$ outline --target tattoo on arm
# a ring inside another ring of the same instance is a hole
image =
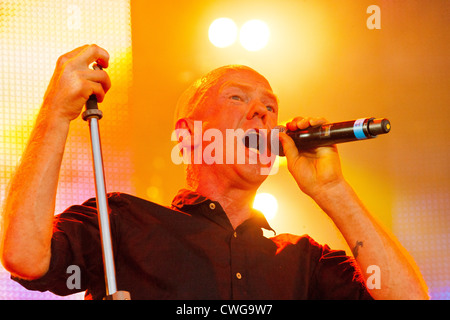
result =
[[[356,243],[353,249],[352,250],[353,255],[355,259],[357,258],[358,254],[359,247],[363,247],[363,242],[361,241],[356,241]]]

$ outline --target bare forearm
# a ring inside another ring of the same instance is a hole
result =
[[[379,277],[374,279],[380,283],[369,291],[375,299],[428,299],[427,289],[419,270],[408,253],[394,237],[378,223],[361,202],[351,187],[344,181],[331,187],[327,190],[314,198],[321,208],[329,215],[343,235],[352,251],[365,278],[379,272]]]
[[[5,204],[1,228],[2,232],[0,245],[2,262],[10,272],[24,278],[38,278],[47,272],[50,260],[50,251],[53,223],[54,207],[60,168],[62,160],[70,122],[78,117],[87,99],[94,93],[100,103],[111,86],[110,78],[104,70],[89,70],[89,65],[93,62],[104,68],[108,67],[109,54],[103,49],[95,45],[85,45],[63,55],[59,58],[53,75],[44,97],[44,102],[39,114],[28,144],[15,174],[11,182]]]
[[[302,191],[310,196],[328,214],[342,234],[353,251],[363,275],[367,276],[366,272],[374,269],[380,272],[379,279],[381,283],[380,289],[371,289],[371,295],[377,299],[421,299],[428,298],[426,286],[413,260],[392,235],[387,232],[371,215],[361,202],[353,190],[343,178],[337,146],[322,147],[306,150],[298,150],[293,140],[284,133],[280,133],[280,138],[287,160],[288,168]],[[326,119],[297,117],[285,125],[292,131],[326,123]]]
[[[6,268],[16,275],[28,278],[34,278],[42,275],[47,271],[50,258],[50,244],[52,233],[52,225],[57,187],[60,168],[69,127],[69,121],[58,119],[48,114],[48,109],[44,105],[41,110],[20,163],[10,184],[8,194],[5,201],[2,230],[2,261]]]

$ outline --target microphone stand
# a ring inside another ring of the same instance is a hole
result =
[[[126,291],[117,291],[113,253],[109,215],[109,209],[107,201],[103,164],[98,122],[103,116],[102,112],[98,109],[97,100],[95,95],[91,95],[86,104],[86,110],[82,115],[83,120],[88,121],[89,125],[94,168],[96,193],[99,228],[101,238],[102,252],[105,276],[106,292],[106,296],[103,300],[130,300],[130,294]],[[100,67],[94,66],[94,69]]]

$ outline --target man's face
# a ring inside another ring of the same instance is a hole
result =
[[[243,70],[231,70],[225,73],[215,85],[209,89],[198,114],[198,119],[202,120],[202,130],[214,129],[220,131],[223,137],[223,150],[224,164],[217,164],[211,165],[211,170],[218,174],[225,174],[230,178],[238,177],[252,183],[262,183],[267,176],[261,175],[262,169],[266,168],[267,174],[276,156],[266,157],[262,161],[258,151],[243,147],[242,135],[236,135],[230,138],[230,132],[247,132],[252,129],[259,130],[261,134],[268,133],[270,129],[277,125],[278,115],[278,102],[267,80],[257,73],[251,70],[241,69]],[[233,161],[230,161],[230,152],[234,153]]]

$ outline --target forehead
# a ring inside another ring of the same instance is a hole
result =
[[[175,121],[184,117],[199,118],[212,110],[211,105],[215,105],[220,92],[231,86],[240,86],[243,88],[257,88],[262,91],[264,95],[270,97],[278,103],[277,97],[273,94],[272,89],[267,79],[257,72],[249,67],[237,65],[226,66],[216,69],[199,79],[190,87],[185,91],[178,101],[175,113]]]
[[[251,69],[233,69],[231,70],[227,70],[220,78],[215,85],[216,89],[222,90],[229,87],[239,87],[248,89],[255,88],[261,88],[268,92],[272,93],[272,89],[267,79],[255,71]]]

